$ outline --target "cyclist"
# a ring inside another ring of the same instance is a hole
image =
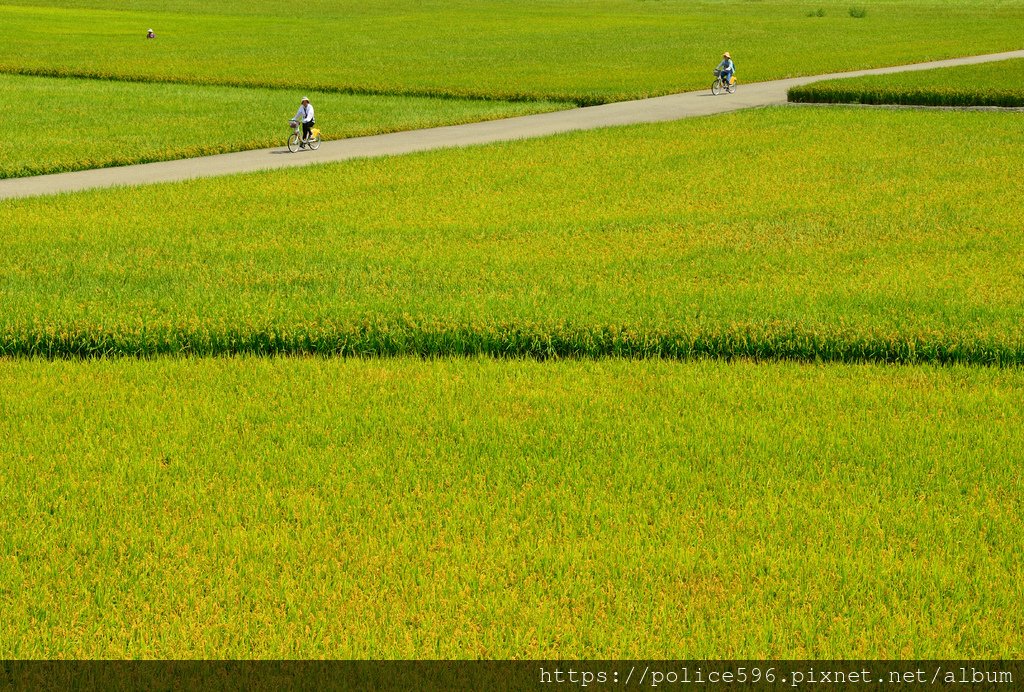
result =
[[[302,140],[300,143],[300,148],[305,148],[305,141],[309,138],[312,128],[315,124],[314,114],[314,110],[307,97],[303,97],[299,108],[294,118],[295,121],[301,123],[302,129]]]
[[[722,55],[722,60],[717,69],[722,77],[723,81],[727,84],[731,83],[731,79],[735,73],[735,66],[728,51]]]

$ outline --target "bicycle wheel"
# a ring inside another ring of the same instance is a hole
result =
[[[727,85],[727,87],[728,93],[732,94],[736,92],[736,83],[731,83]]]
[[[287,143],[288,148],[290,152],[296,152],[299,148],[301,142],[300,137],[294,133],[289,136]]]
[[[716,79],[712,84],[711,88],[713,95],[718,95],[722,92],[723,84],[720,79]]]
[[[319,148],[321,140],[319,136],[312,136],[307,140],[307,144],[311,150],[316,150]]]

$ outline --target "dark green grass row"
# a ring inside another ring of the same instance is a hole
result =
[[[840,103],[878,105],[910,105],[952,107],[1024,107],[1024,60],[1012,60],[1003,62],[905,73],[893,75],[878,75],[849,79],[830,80],[794,88],[789,91],[789,101],[801,103]]]
[[[611,99],[599,95],[563,93],[561,99],[554,99],[545,93],[513,90],[500,93],[477,92],[469,89],[389,87],[324,83],[312,83],[304,80],[292,81],[286,78],[261,80],[220,76],[212,77],[181,74],[150,75],[122,73],[116,70],[94,70],[75,66],[58,68],[4,64],[0,66],[0,75],[15,77],[31,77],[80,80],[98,82],[171,86],[190,86],[206,88],[255,89],[277,91],[307,91],[337,96],[413,98],[496,103],[532,103],[557,101],[579,106],[590,106],[608,103]]]
[[[163,355],[214,356],[247,354],[379,357],[410,356],[426,357],[481,356],[539,359],[626,358],[696,359],[701,358],[747,359],[771,361],[1009,366],[1024,365],[1024,344],[961,339],[940,333],[921,334],[885,333],[851,329],[821,330],[790,324],[748,324],[673,331],[630,326],[495,323],[459,325],[408,320],[393,322],[364,322],[359,324],[285,325],[206,324],[164,325],[135,329],[24,327],[0,332],[0,356],[59,358],[154,357]]]

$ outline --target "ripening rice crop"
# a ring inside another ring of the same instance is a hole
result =
[[[290,171],[7,202],[0,210],[0,354],[50,357],[187,353],[489,354],[520,357],[645,357],[741,356],[769,359],[1010,364],[1024,361],[1024,249],[1019,198],[1005,195],[992,204],[992,183],[1022,176],[1024,120],[1004,113],[776,109],[665,124],[618,128],[531,141],[330,165],[302,170],[301,186]]]
[[[186,0],[148,0],[129,4],[114,0],[29,0],[26,6],[0,5],[0,71],[53,76],[87,76],[148,81],[297,88],[308,90],[520,100],[556,100],[590,104],[708,87],[712,69],[725,49],[731,51],[744,82],[833,72],[1020,48],[1020,28],[1024,23],[1024,6],[1017,2],[906,0],[872,4],[867,18],[850,19],[847,0],[824,0],[825,17],[807,18],[807,8],[784,0],[693,0],[552,2],[548,0],[392,0],[386,3],[361,0],[318,0],[297,5],[285,2],[228,0],[215,3]],[[158,33],[155,42],[143,38],[150,26]]]
[[[815,658],[1016,659],[1024,653],[1021,635],[1024,527],[1024,372],[1012,369],[599,361],[547,363],[478,360],[221,359],[0,362],[0,503],[0,603],[0,652],[6,658],[485,658]]]
[[[543,102],[515,103],[392,96],[364,96],[282,90],[166,84],[143,84],[83,79],[67,79],[0,75],[0,178],[32,175],[189,157],[282,145],[290,131],[286,123],[295,113],[302,95],[310,96],[325,140],[499,118],[552,110],[569,105]],[[46,104],[32,113],[31,124],[26,128],[26,104]],[[31,139],[42,135],[46,145],[38,146]]]
[[[995,63],[847,79],[830,80],[790,89],[789,100],[793,102],[822,103],[855,103],[877,105],[887,104],[960,107],[1024,107],[1024,60],[1009,60]]]

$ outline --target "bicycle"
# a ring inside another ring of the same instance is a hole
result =
[[[289,151],[293,153],[297,151],[304,145],[313,150],[318,150],[321,140],[319,128],[312,127],[308,138],[303,138],[301,134],[301,127],[296,119],[288,121],[293,133],[288,137],[287,144]]]
[[[727,93],[731,94],[736,92],[736,82],[735,75],[728,81],[723,80],[723,72],[717,68],[714,72],[716,78],[712,84],[711,89],[712,93],[717,96],[724,91]]]

